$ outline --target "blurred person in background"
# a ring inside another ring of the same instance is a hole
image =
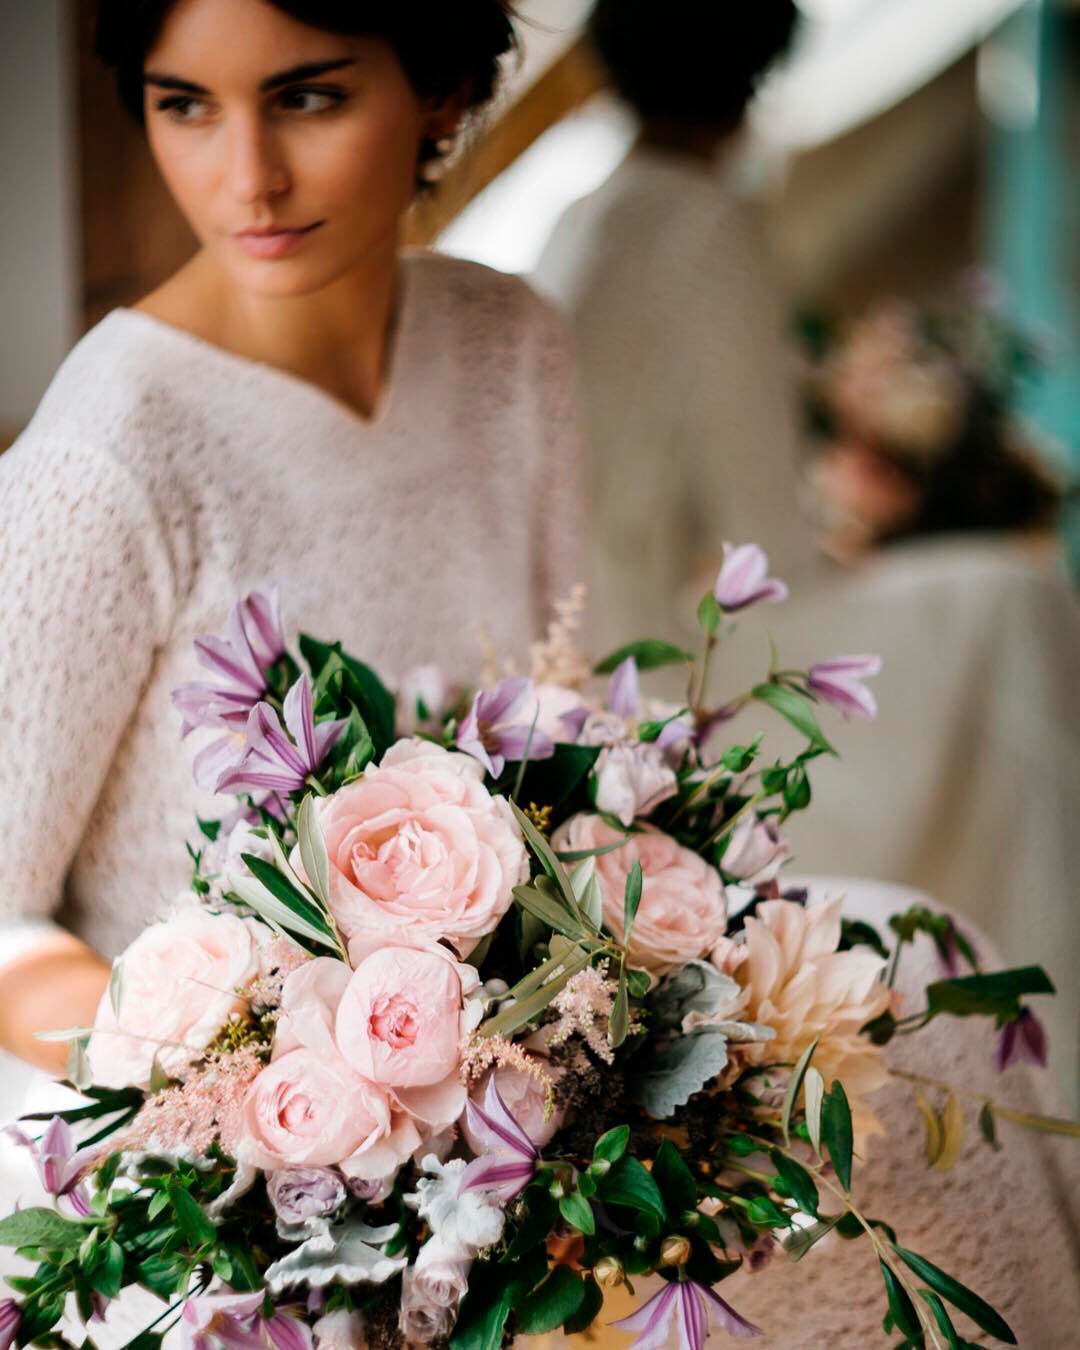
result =
[[[403,219],[416,194],[436,178],[466,118],[489,100],[514,36],[507,5],[494,0],[102,0],[97,44],[200,246],[188,264],[131,308],[116,309],[81,340],[60,369],[29,426],[0,463],[0,1047],[57,1070],[64,1047],[34,1040],[36,1030],[91,1025],[114,957],[190,879],[190,863],[174,843],[215,812],[211,764],[196,791],[170,692],[196,675],[194,640],[223,630],[229,606],[247,591],[281,586],[287,620],[304,616],[398,678],[436,652],[450,680],[476,667],[485,635],[502,654],[524,656],[557,600],[579,580],[576,471],[577,443],[570,362],[559,320],[520,281],[459,260],[399,253]],[[259,630],[230,637],[261,650]]]
[[[747,108],[764,73],[789,47],[797,19],[793,0],[758,0],[753,4],[720,4],[712,0],[598,0],[588,23],[588,36],[618,91],[641,120],[641,137],[624,162],[600,189],[571,206],[556,227],[533,277],[539,289],[563,309],[576,335],[586,400],[588,497],[591,505],[589,603],[600,640],[613,645],[632,632],[669,629],[673,597],[679,597],[686,641],[692,632],[695,606],[717,571],[724,541],[756,540],[788,581],[799,582],[813,565],[811,531],[798,512],[799,424],[786,302],[759,224],[731,181]]]

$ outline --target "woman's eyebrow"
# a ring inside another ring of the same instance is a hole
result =
[[[260,83],[260,92],[269,92],[299,81],[316,78],[321,75],[355,65],[355,58],[341,58],[324,61],[302,63],[271,75]],[[143,77],[143,84],[205,97],[210,91],[197,83],[160,71],[146,70]]]

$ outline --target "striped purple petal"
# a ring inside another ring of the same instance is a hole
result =
[[[678,1328],[679,1350],[703,1350],[708,1330],[708,1322],[697,1287],[691,1282],[684,1282],[679,1285],[679,1316],[677,1320]]]
[[[539,1151],[531,1138],[509,1110],[497,1089],[494,1074],[487,1081],[482,1108],[470,1099],[466,1105],[470,1127],[481,1142],[493,1151],[510,1150],[530,1160],[537,1160],[540,1156]]]
[[[619,716],[636,719],[640,706],[640,682],[637,662],[633,657],[629,657],[615,669],[610,681],[607,694],[607,703],[609,710]]]
[[[710,1314],[732,1338],[748,1339],[764,1335],[762,1329],[749,1322],[735,1311],[727,1302],[708,1287],[694,1284],[707,1303]]]
[[[780,602],[788,597],[788,589],[783,582],[768,577],[768,557],[760,547],[751,543],[735,547],[724,543],[724,561],[714,587],[713,595],[720,606],[726,613],[734,613],[758,602]]]
[[[265,1330],[275,1350],[310,1350],[314,1343],[311,1329],[307,1324],[294,1317],[282,1313],[278,1313],[265,1322]]]
[[[491,1154],[471,1161],[467,1166],[462,1178],[461,1194],[472,1190],[495,1191],[505,1203],[514,1198],[527,1187],[535,1172],[535,1165],[532,1161],[503,1154]]]
[[[876,701],[871,691],[861,682],[880,673],[882,662],[880,657],[867,655],[839,657],[812,665],[807,679],[808,687],[846,716],[851,715],[872,719],[878,714]]]
[[[630,1350],[662,1350],[667,1344],[673,1319],[676,1313],[679,1287],[673,1283],[667,1283],[663,1289],[634,1313],[610,1324],[625,1331],[638,1333]]]
[[[0,1350],[8,1350],[14,1345],[22,1317],[20,1308],[16,1301],[10,1298],[0,1299]]]
[[[494,729],[490,736],[491,743],[498,754],[505,760],[518,762],[524,759],[527,751],[530,762],[553,757],[555,750],[554,744],[548,735],[533,727],[522,724]]]
[[[508,677],[500,682],[494,689],[483,691],[477,696],[476,709],[481,727],[489,726],[493,727],[509,720],[518,712],[521,706],[532,694],[533,684],[528,677]]]

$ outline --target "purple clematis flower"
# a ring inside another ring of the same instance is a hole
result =
[[[284,704],[284,730],[275,710],[265,703],[258,703],[249,714],[245,745],[240,762],[217,779],[215,791],[235,793],[265,791],[288,794],[303,788],[311,776],[315,774],[346,726],[346,720],[314,722],[311,681],[305,673],[290,689]]]
[[[477,1189],[495,1192],[503,1203],[507,1203],[523,1191],[532,1179],[541,1156],[540,1150],[507,1107],[497,1089],[494,1074],[488,1081],[482,1108],[470,1099],[465,1103],[471,1138],[484,1149],[483,1155],[469,1163],[463,1177],[461,1192]]]
[[[811,666],[808,678],[808,687],[846,716],[851,714],[872,720],[877,714],[877,703],[871,691],[862,682],[880,673],[883,664],[880,656],[872,655],[856,656],[842,656]]]
[[[628,657],[615,670],[610,681],[607,694],[607,705],[610,711],[625,718],[637,718],[640,707],[640,682],[638,666],[635,657]]]
[[[710,1289],[692,1280],[670,1282],[635,1313],[611,1324],[622,1329],[639,1333],[629,1350],[659,1350],[667,1345],[673,1322],[677,1323],[679,1350],[703,1350],[708,1334],[710,1313],[717,1320],[725,1331],[734,1338],[753,1338],[763,1334],[762,1330],[741,1317],[729,1304]]]
[[[1019,1061],[1036,1067],[1045,1068],[1047,1064],[1048,1038],[1042,1022],[1029,1008],[1023,1008],[1019,1017],[1001,1028],[993,1057],[994,1066],[998,1072],[1002,1072],[1015,1062]]]
[[[781,602],[789,596],[788,587],[782,582],[768,576],[768,557],[760,547],[751,543],[735,547],[725,542],[724,547],[724,560],[712,593],[724,613],[734,613],[758,602]]]
[[[40,1141],[35,1141],[16,1126],[7,1127],[6,1132],[15,1143],[30,1150],[42,1185],[46,1192],[58,1198],[65,1198],[79,1217],[86,1217],[90,1212],[89,1201],[81,1181],[84,1172],[100,1151],[94,1148],[76,1149],[74,1134],[69,1124],[57,1115],[52,1120]]]
[[[458,730],[456,744],[458,749],[478,760],[492,777],[500,777],[508,761],[519,761],[524,758],[527,746],[530,761],[550,758],[555,754],[554,744],[548,735],[533,727],[531,715],[522,721],[515,720],[532,708],[534,695],[533,682],[525,677],[510,677],[503,680],[493,689],[479,692]]]
[[[267,594],[251,593],[230,611],[224,636],[204,635],[196,639],[195,646],[200,663],[215,675],[215,682],[189,682],[172,691],[172,701],[183,715],[182,736],[186,736],[197,727],[218,727],[230,733],[212,742],[195,758],[194,773],[197,785],[209,789],[222,773],[236,762],[243,750],[239,738],[255,705],[264,698],[267,690],[266,674],[285,651],[278,588],[274,588]]]
[[[0,1350],[9,1350],[14,1345],[21,1322],[21,1311],[17,1302],[9,1297],[0,1301]]]
[[[311,1350],[313,1340],[310,1328],[298,1318],[276,1311],[269,1319],[262,1316],[265,1292],[239,1294],[225,1290],[218,1293],[193,1297],[185,1305],[181,1321],[184,1350],[270,1350]]]

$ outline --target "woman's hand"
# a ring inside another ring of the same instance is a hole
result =
[[[0,969],[0,1048],[58,1077],[64,1074],[68,1055],[68,1043],[52,1043],[35,1039],[38,1031],[93,1026],[97,1008],[110,977],[110,966],[80,940],[67,934],[57,936]]]

